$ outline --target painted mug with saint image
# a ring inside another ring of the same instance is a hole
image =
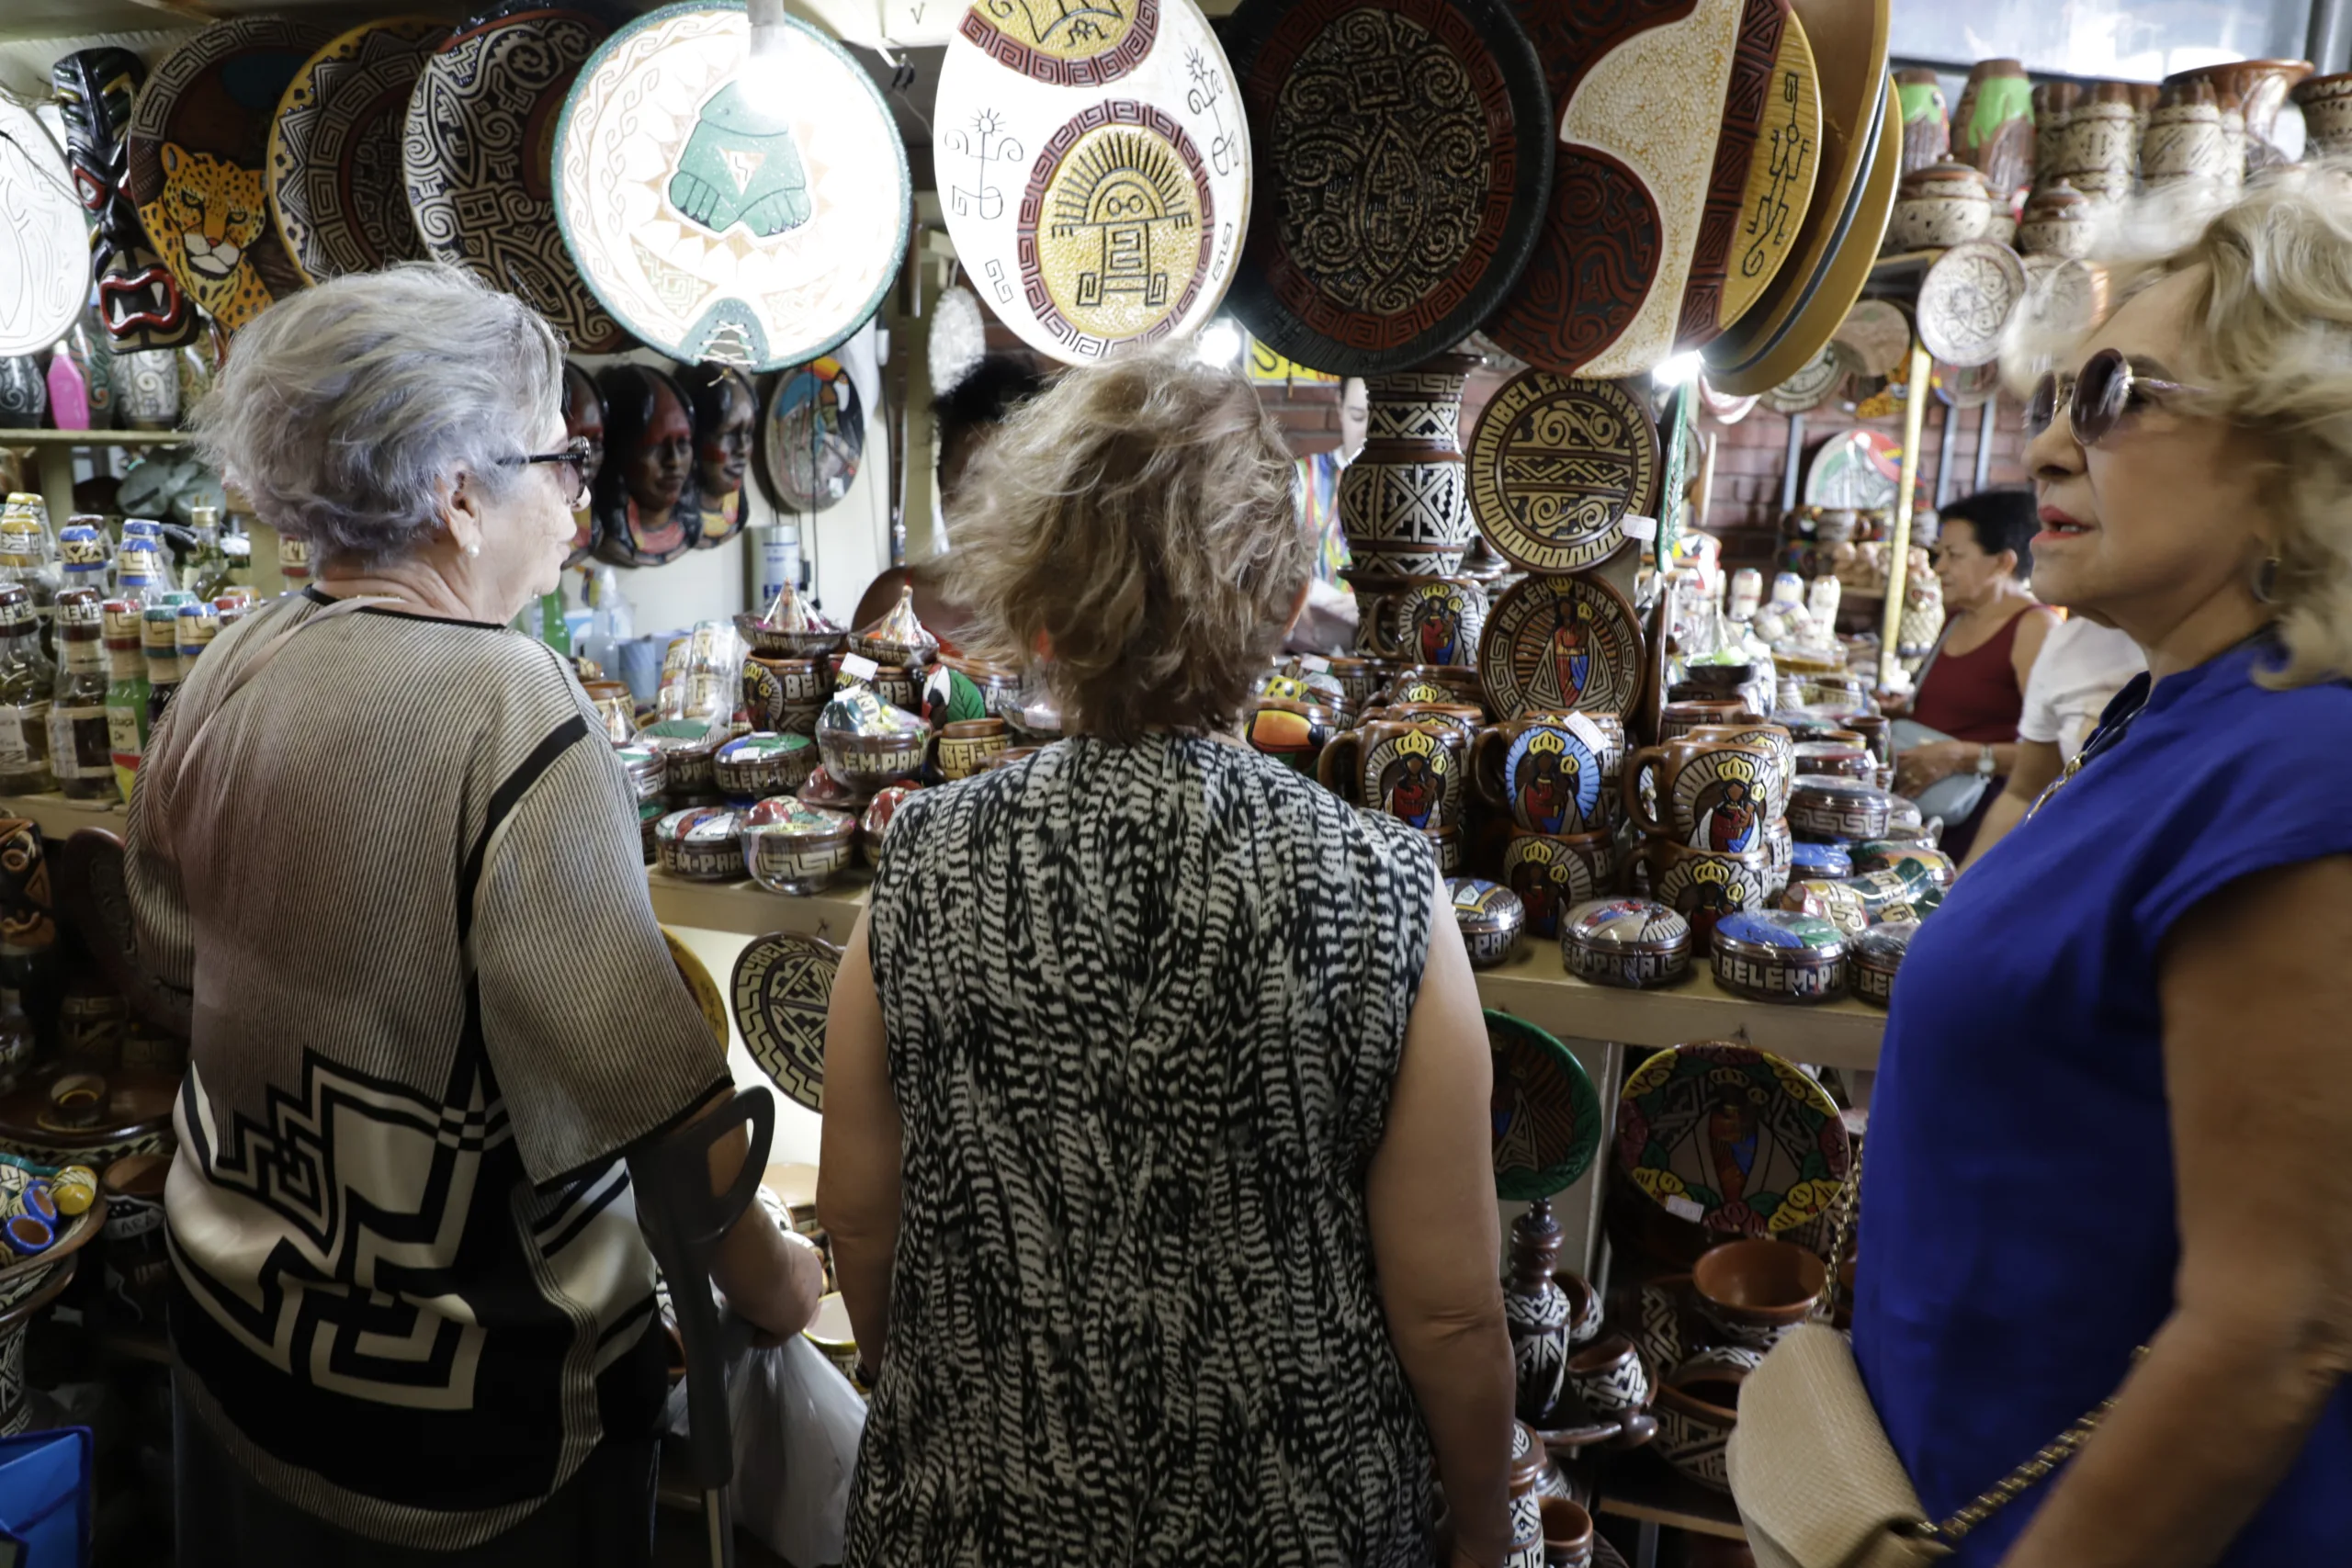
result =
[[[1627,817],[1645,834],[1695,849],[1727,854],[1753,854],[1766,849],[1770,821],[1784,814],[1790,780],[1769,745],[1687,737],[1637,751],[1628,761],[1621,784]]]

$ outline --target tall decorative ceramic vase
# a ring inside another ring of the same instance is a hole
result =
[[[1906,174],[1943,160],[1950,152],[1951,129],[1948,105],[1937,72],[1924,68],[1903,68],[1893,73],[1904,119],[1902,173]]]
[[[2030,183],[2033,175],[2034,143],[2032,86],[2020,62],[2013,58],[1980,61],[1972,71],[1952,120],[1951,156],[1979,169],[1993,195],[1996,210]]]
[[[1510,1234],[1510,1266],[1504,1280],[1506,1317],[1512,1347],[1518,1417],[1540,1427],[1545,1425],[1560,1395],[1571,1343],[1573,1304],[1553,1277],[1565,1235],[1545,1200],[1536,1200],[1513,1222]]]
[[[1368,378],[1368,436],[1363,449],[1341,474],[1337,500],[1355,571],[1370,577],[1454,576],[1473,536],[1459,438],[1460,401],[1466,377],[1481,363],[1476,355],[1448,352],[1405,372]]]
[[[2242,177],[2240,154],[2226,126],[2211,83],[2194,77],[2176,79],[2165,85],[2161,101],[2150,114],[2141,145],[2141,174],[2150,190],[2175,190],[2188,186],[2211,199],[2221,200],[2236,188]]]
[[[126,428],[153,431],[170,430],[177,424],[180,409],[180,388],[175,350],[157,349],[117,354],[114,359],[119,416]]]
[[[2289,161],[2279,140],[2278,119],[2293,88],[2311,76],[2314,66],[2308,61],[2264,59],[2228,62],[2179,74],[2211,82],[2226,124],[2233,108],[2241,117],[2238,130],[2243,173],[2249,174]]]
[[[43,369],[39,360],[29,355],[0,358],[0,428],[32,429],[43,426],[49,405],[48,389]]]

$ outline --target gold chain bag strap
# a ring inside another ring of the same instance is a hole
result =
[[[1859,1156],[1854,1179],[1840,1200],[1826,1291],[1814,1319],[1792,1329],[1745,1380],[1726,1454],[1729,1480],[1752,1553],[1761,1568],[1916,1568],[1949,1555],[1966,1534],[2062,1465],[2097,1428],[2115,1403],[2112,1395],[1970,1504],[1939,1523],[1928,1518],[1865,1390],[1848,1337],[1830,1325],[1860,1178]]]

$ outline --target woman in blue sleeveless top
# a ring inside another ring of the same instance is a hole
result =
[[[2352,1561],[2352,181],[2336,170],[2296,170],[2256,188],[2183,250],[2128,283],[2120,307],[2044,387],[2028,418],[2044,530],[2032,543],[2040,595],[2125,630],[2146,652],[2150,671],[2119,695],[2078,767],[1960,883],[1912,950],[1895,995],[1866,1156],[1854,1343],[1873,1403],[1930,1516],[1948,1517],[2119,1389],[2117,1404],[2071,1463],[1966,1538],[1955,1562],[2011,1568],[2290,1568]]]

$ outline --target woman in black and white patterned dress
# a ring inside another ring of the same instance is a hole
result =
[[[1096,1564],[1313,1568],[1430,1562],[1442,1495],[1454,1563],[1487,1568],[1504,1554],[1511,1371],[1500,1300],[1487,1116],[1489,1058],[1467,962],[1422,837],[1390,818],[1361,814],[1232,736],[1245,701],[1306,592],[1315,544],[1295,520],[1287,455],[1248,386],[1175,352],[1072,373],[1008,423],[975,475],[954,558],[985,652],[1042,668],[1072,737],[1018,764],[913,797],[902,807],[832,998],[820,1205],[875,1391],[849,1520],[851,1568]]]

